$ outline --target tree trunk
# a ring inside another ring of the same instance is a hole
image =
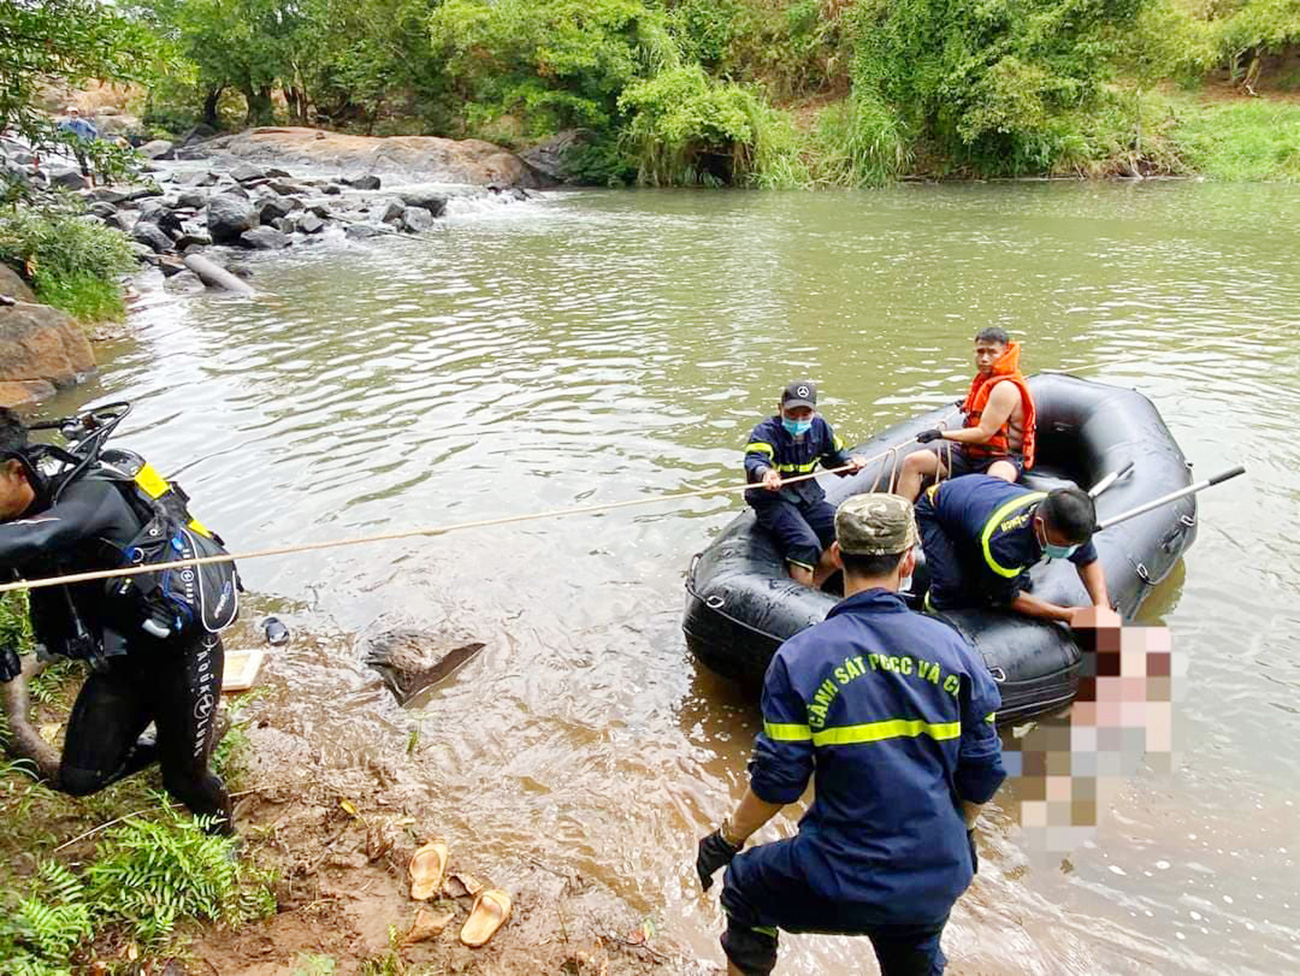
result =
[[[219,121],[217,111],[219,98],[224,88],[220,87],[208,90],[204,98],[203,111],[203,122],[209,126],[219,129]]]
[[[11,734],[8,750],[13,757],[32,761],[41,779],[57,781],[61,758],[59,752],[43,739],[30,720],[30,700],[28,692],[28,681],[44,670],[46,664],[37,660],[33,655],[24,659],[22,673],[6,684],[0,685],[0,708],[6,713]]]
[[[249,87],[243,89],[247,104],[246,124],[250,126],[268,125],[273,123],[273,109],[271,99],[271,90],[269,86],[256,89]]]

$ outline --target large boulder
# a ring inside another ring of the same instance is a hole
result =
[[[323,220],[315,213],[309,211],[297,218],[296,225],[296,229],[303,234],[313,235],[321,232],[325,225]]]
[[[202,208],[206,205],[207,199],[207,194],[198,189],[193,189],[180,192],[175,199],[175,204],[177,209],[186,209],[197,210]]]
[[[158,225],[142,218],[132,227],[131,235],[134,240],[146,245],[157,254],[171,249],[173,244],[172,240]]]
[[[183,185],[197,187],[204,187],[211,186],[217,183],[219,179],[216,173],[205,170],[177,175],[176,182]]]
[[[213,197],[208,201],[207,224],[209,235],[214,243],[237,243],[243,233],[254,227],[255,215],[252,205],[246,200],[230,194],[223,193]]]
[[[400,194],[401,200],[409,207],[416,207],[426,210],[434,217],[441,217],[445,212],[448,198],[445,194],[429,191],[405,191]]]
[[[587,144],[588,140],[589,130],[572,129],[563,131],[550,139],[520,153],[520,157],[529,167],[549,180],[561,183],[571,182],[573,179],[570,168],[574,150]]]
[[[244,184],[267,179],[267,174],[265,170],[245,162],[239,162],[229,171],[229,175],[237,182]]]
[[[180,140],[180,146],[185,147],[189,147],[204,140],[211,138],[217,134],[217,130],[205,123],[200,122],[189,130]]]
[[[273,227],[262,226],[246,231],[240,236],[240,243],[246,248],[269,250],[280,249],[288,246],[289,241],[285,234]]]
[[[81,190],[87,185],[87,180],[76,163],[66,164],[59,162],[48,162],[44,164],[43,169],[49,181],[50,187]]]
[[[340,182],[357,190],[370,191],[375,191],[381,188],[381,179],[372,173],[354,178],[341,178]]]
[[[258,200],[256,204],[258,211],[259,221],[263,224],[271,224],[278,218],[282,218],[288,215],[293,208],[289,201],[279,196],[268,196]]]
[[[350,239],[359,240],[393,233],[390,227],[362,223],[348,224],[345,234]]]
[[[139,152],[149,159],[158,160],[166,160],[174,158],[174,144],[170,141],[162,139],[158,139],[147,142],[139,147]]]
[[[51,395],[56,389],[76,384],[95,370],[94,356],[84,330],[66,313],[46,305],[24,304],[11,307],[0,307],[0,405],[25,406]],[[0,293],[7,294],[24,303],[34,302],[33,294],[9,268],[0,265]]]
[[[404,213],[406,208],[402,201],[394,196],[373,202],[366,214],[370,220],[385,223],[392,223],[400,220]]]

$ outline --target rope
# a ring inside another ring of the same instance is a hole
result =
[[[340,548],[372,543],[441,535],[473,528],[483,528],[583,514],[593,514],[670,501],[740,492],[754,489],[757,485],[746,483],[657,495],[652,497],[483,519],[360,537],[261,549],[237,554],[228,553],[191,559],[19,581],[0,585],[0,593],[130,576],[166,570]],[[782,480],[782,486],[809,480],[824,474],[849,472],[855,467],[851,464]],[[911,438],[864,460],[863,468],[892,454],[896,457],[900,447],[910,443]]]

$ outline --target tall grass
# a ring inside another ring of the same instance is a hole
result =
[[[1190,168],[1214,180],[1300,182],[1300,102],[1255,99],[1209,104],[1186,99],[1177,104],[1177,121],[1169,136]]]

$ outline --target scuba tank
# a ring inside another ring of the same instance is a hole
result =
[[[104,449],[104,443],[130,411],[130,403],[121,402],[95,408],[79,416],[34,424],[28,429],[58,429],[69,442],[69,449],[44,444],[31,446],[27,463],[43,484],[53,505],[68,485],[89,474],[113,483],[143,525],[140,531],[122,550],[122,566],[145,566],[226,554],[221,538],[192,516],[188,509],[189,497],[178,483],[166,481],[139,453],[121,449]],[[106,580],[106,594],[130,606],[143,631],[161,639],[198,629],[217,634],[237,619],[241,585],[234,562],[228,562],[166,569]],[[69,596],[68,603],[76,632],[85,631]]]

